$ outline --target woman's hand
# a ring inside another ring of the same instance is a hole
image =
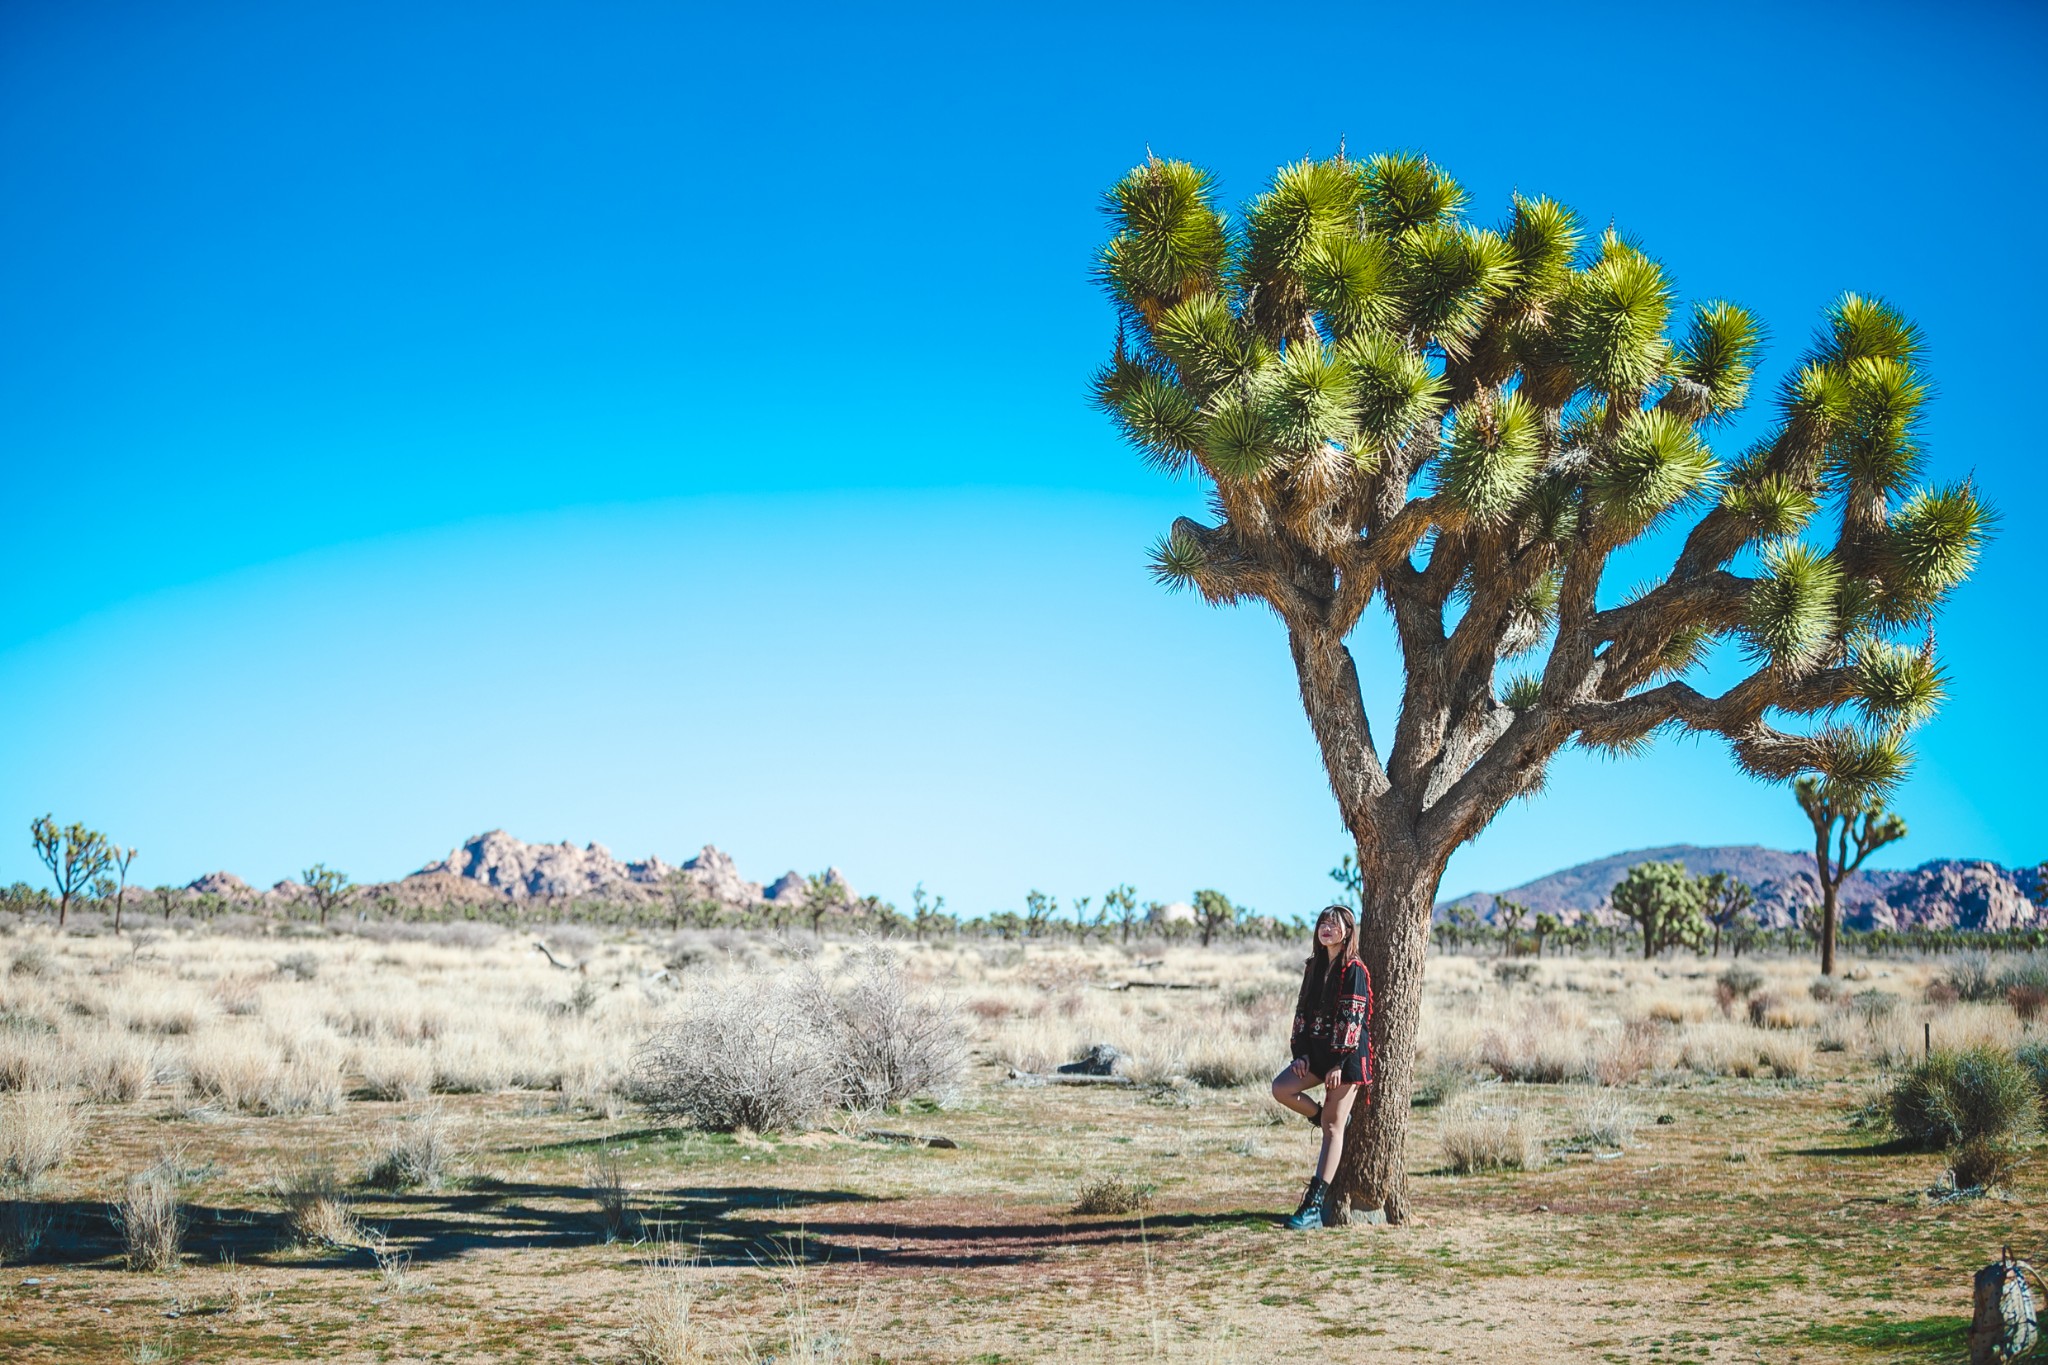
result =
[[[1342,1068],[1341,1064],[1329,1071],[1323,1079],[1324,1084],[1327,1090],[1334,1091],[1342,1086],[1343,1082]]]
[[[1289,1071],[1298,1078],[1306,1080],[1310,1075],[1306,1059],[1298,1057],[1293,1060]]]

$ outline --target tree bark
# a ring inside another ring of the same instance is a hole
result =
[[[1831,977],[1835,974],[1835,954],[1837,899],[1837,882],[1831,874],[1828,826],[1823,824],[1818,827],[1816,852],[1817,872],[1823,893],[1821,935],[1821,975]]]
[[[1409,859],[1389,859],[1387,850],[1370,848],[1359,842],[1360,865],[1375,869],[1368,883],[1360,929],[1361,954],[1371,978],[1374,1008],[1368,1035],[1373,1051],[1374,1083],[1353,1107],[1336,1178],[1329,1195],[1336,1222],[1376,1221],[1376,1213],[1392,1224],[1408,1220],[1405,1153],[1431,911],[1440,870],[1418,866]]]

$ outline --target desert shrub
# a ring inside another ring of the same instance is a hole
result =
[[[860,1109],[898,1103],[921,1093],[949,1090],[956,1084],[965,1061],[963,1026],[952,1006],[909,981],[897,956],[884,948],[871,947],[855,953],[845,966],[843,987],[826,1004],[835,1020],[840,1102]]]
[[[1259,1041],[1236,1033],[1218,1033],[1191,1045],[1185,1071],[1186,1076],[1197,1085],[1211,1089],[1228,1089],[1268,1080],[1274,1070],[1268,1049],[1261,1047]]]
[[[821,989],[809,974],[793,970],[765,979],[738,977],[705,984],[684,1001],[668,1024],[644,1044],[636,1066],[638,1094],[653,1112],[715,1131],[804,1129],[813,1125],[834,1103],[843,1080],[833,1057],[832,1023]]]
[[[628,1347],[635,1365],[693,1365],[713,1358],[712,1350],[696,1313],[693,1288],[688,1273],[694,1266],[694,1258],[667,1244],[653,1259],[653,1285],[633,1295],[636,1312]]]
[[[1748,1016],[1753,1026],[1770,1029],[1796,1029],[1808,1027],[1819,1022],[1819,1008],[1810,1001],[1784,997],[1775,992],[1765,991],[1751,997],[1748,1003]]]
[[[318,956],[310,951],[299,951],[288,954],[276,961],[277,974],[284,979],[308,982],[315,980],[319,974],[320,962]]]
[[[364,1048],[358,1053],[356,1061],[364,1092],[374,1099],[412,1101],[423,1098],[433,1091],[435,1069],[431,1058],[419,1048],[399,1045]]]
[[[439,1189],[451,1173],[458,1151],[451,1120],[436,1108],[399,1120],[388,1127],[372,1157],[365,1179],[369,1185],[390,1190]]]
[[[1524,984],[1534,979],[1538,970],[1535,962],[1503,960],[1493,964],[1493,973],[1497,981],[1504,986]]]
[[[84,1133],[84,1121],[75,1101],[65,1094],[43,1090],[24,1090],[0,1095],[0,1184],[32,1190],[46,1174],[69,1159]]]
[[[1583,1075],[1589,1065],[1582,1013],[1578,1015],[1547,1005],[1525,1011],[1512,1027],[1489,1029],[1480,1041],[1479,1062],[1502,1080],[1552,1084]]]
[[[56,1088],[62,1083],[61,1050],[52,1030],[48,1032],[17,1027],[0,1029],[0,1092]]]
[[[1778,1079],[1793,1079],[1811,1072],[1814,1064],[1814,1047],[1803,1037],[1795,1033],[1772,1033],[1757,1042],[1758,1062],[1769,1067]]]
[[[1439,1133],[1447,1166],[1457,1175],[1504,1169],[1532,1170],[1542,1163],[1542,1147],[1532,1119],[1518,1108],[1486,1101],[1469,1094],[1443,1107]]]
[[[1757,1066],[1757,1038],[1755,1032],[1741,1025],[1728,1023],[1709,1023],[1689,1028],[1680,1036],[1678,1066],[1703,1075],[1748,1077],[1755,1074]]]
[[[13,957],[9,969],[10,976],[38,979],[48,978],[56,974],[56,960],[48,947],[42,943],[32,942],[24,945]]]
[[[2008,999],[2015,988],[2023,989],[2043,1000],[2048,1000],[2048,950],[2035,950],[2007,958],[1998,976],[1998,981]]]
[[[1954,989],[1958,999],[1968,1002],[1994,1001],[2002,997],[2004,983],[1991,955],[1983,952],[1966,952],[1955,955],[1937,981]]]
[[[1840,985],[1833,978],[1826,976],[1817,976],[1812,979],[1808,989],[1809,997],[1817,1003],[1826,1004],[1833,1003],[1841,993]]]
[[[1717,978],[1716,985],[1725,988],[1732,999],[1746,999],[1760,989],[1764,983],[1763,975],[1752,967],[1736,964],[1725,969]]]
[[[1871,989],[1857,992],[1848,999],[1848,1006],[1851,1012],[1868,1025],[1891,1017],[1899,1003],[1898,996],[1878,989]]]
[[[2005,994],[2017,1017],[2023,1022],[2032,1022],[2039,1018],[2044,1005],[2048,1005],[2048,988],[2029,982],[2008,984]]]
[[[160,1166],[130,1179],[115,1210],[115,1220],[123,1235],[126,1264],[133,1270],[162,1273],[178,1267],[187,1221],[172,1174]]]
[[[1643,1121],[1641,1113],[1614,1091],[1598,1086],[1580,1088],[1572,1097],[1570,1112],[1573,1125],[1570,1138],[1573,1142],[1593,1147],[1622,1148],[1632,1145],[1636,1131]]]
[[[49,1205],[26,1199],[0,1199],[0,1265],[25,1262],[34,1256],[56,1218]]]
[[[1940,1008],[1947,1008],[1959,1003],[1962,997],[1954,985],[1944,980],[1935,980],[1927,985],[1923,992],[1923,999],[1927,1004]]]
[[[80,1086],[93,1101],[103,1103],[132,1103],[145,1095],[155,1078],[158,1054],[147,1044],[115,1034],[89,1034],[72,1041],[70,1060],[71,1079]]]
[[[1136,1212],[1149,1204],[1155,1187],[1131,1182],[1116,1173],[1088,1180],[1079,1187],[1074,1211],[1078,1214],[1105,1214],[1118,1215]]]
[[[1411,1100],[1412,1104],[1419,1107],[1431,1107],[1444,1104],[1470,1088],[1473,1083],[1471,1066],[1456,1059],[1440,1058],[1416,1070]]]
[[[2018,1159],[2019,1153],[2015,1144],[2008,1140],[1978,1137],[1960,1143],[1950,1151],[1950,1173],[1955,1189],[1987,1189],[2003,1184]]]
[[[309,1244],[342,1246],[355,1244],[362,1232],[333,1168],[317,1162],[308,1162],[275,1179],[273,1193],[284,1213],[288,1227],[296,1241]]]
[[[595,1159],[586,1170],[586,1182],[597,1208],[597,1222],[602,1240],[607,1243],[621,1240],[630,1229],[630,1190],[625,1180],[623,1165],[617,1152],[608,1150]]]
[[[1617,1032],[1596,1039],[1589,1050],[1589,1078],[1602,1086],[1619,1086],[1629,1084],[1656,1066],[1665,1044],[1665,1031],[1651,1020],[1630,1020]]]
[[[2015,1059],[2026,1071],[2035,1088],[2038,1106],[2044,1126],[2048,1126],[2048,1043],[2028,1043],[2015,1050]]]
[[[984,1023],[999,1023],[1011,1017],[1016,1012],[1010,1002],[994,997],[983,996],[969,1001],[965,1007],[968,1013]]]
[[[2010,1051],[1981,1046],[1962,1049],[1939,1049],[1895,1080],[1888,1098],[1890,1125],[1899,1138],[1929,1148],[1951,1147],[1978,1139],[2007,1139],[2031,1127],[2040,1101],[2031,1073]]]

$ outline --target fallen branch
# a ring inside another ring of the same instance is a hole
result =
[[[958,1143],[951,1138],[935,1135],[930,1136],[883,1130],[870,1130],[861,1135],[863,1139],[906,1145],[943,1149],[957,1149]]]
[[[1110,991],[1122,991],[1132,989],[1200,990],[1209,990],[1217,988],[1213,984],[1131,980],[1122,982],[1101,984],[1098,988]]]
[[[1012,1068],[1009,1072],[1009,1080],[1014,1083],[1028,1085],[1096,1085],[1129,1086],[1135,1083],[1129,1077],[1118,1075],[1100,1075],[1069,1073],[1029,1073]]]

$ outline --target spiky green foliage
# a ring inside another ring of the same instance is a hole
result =
[[[1469,220],[1464,189],[1422,155],[1398,153],[1289,163],[1231,221],[1209,174],[1185,162],[1148,157],[1109,191],[1110,232],[1098,268],[1121,322],[1115,358],[1094,379],[1094,398],[1145,460],[1211,484],[1213,523],[1182,522],[1154,548],[1154,574],[1211,602],[1262,601],[1284,620],[1334,787],[1362,847],[1392,821],[1408,846],[1442,850],[1476,834],[1506,801],[1535,787],[1550,756],[1567,744],[1630,754],[1670,730],[1724,735],[1747,771],[1781,781],[1812,772],[1836,794],[1881,792],[1911,761],[1905,737],[1939,705],[1944,683],[1928,632],[1943,602],[1969,575],[1994,519],[1970,484],[1920,487],[1929,394],[1918,330],[1884,301],[1842,294],[1776,388],[1770,429],[1728,468],[1717,463],[1704,430],[1737,414],[1757,387],[1764,328],[1735,302],[1689,300],[1651,252],[1612,228],[1588,241],[1571,209],[1538,195],[1516,195],[1492,228]],[[1375,600],[1390,608],[1406,673],[1392,750],[1372,736],[1343,641]],[[1693,522],[1666,578],[1607,608],[1602,578],[1615,552],[1683,516]],[[1726,640],[1746,649],[1752,676],[1713,695],[1688,683],[1696,664]],[[1506,683],[1496,673],[1523,653],[1533,666]]]

